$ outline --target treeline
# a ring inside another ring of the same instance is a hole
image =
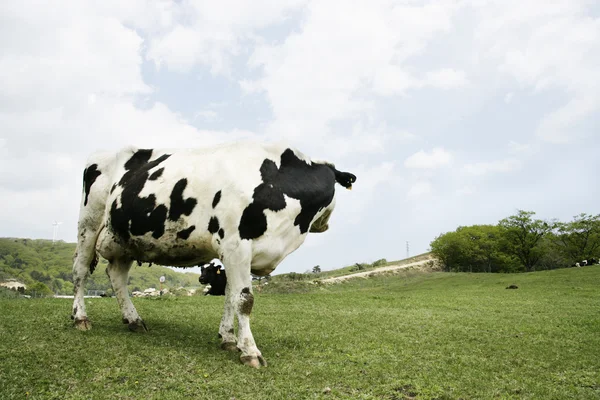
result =
[[[455,231],[442,234],[430,243],[431,251],[442,263],[445,271],[462,272],[525,272],[569,267],[584,260],[598,259],[600,255],[600,215],[590,215],[583,213],[574,217],[572,221],[566,222],[541,220],[535,218],[535,212],[519,210],[517,214],[500,220],[497,225],[478,225],[459,227]]]
[[[27,285],[28,291],[46,295],[57,294],[73,295],[72,265],[76,244],[59,241],[53,243],[49,240],[38,240],[15,238],[0,238],[0,282],[14,279]],[[143,290],[149,287],[158,287],[160,275],[166,277],[165,287],[198,286],[198,274],[181,273],[164,267],[154,265],[150,268],[146,263],[139,267],[135,262],[130,271],[130,276],[128,284],[130,291]],[[89,278],[85,288],[89,290],[110,291],[111,285],[105,271],[108,261],[101,259],[95,271]]]

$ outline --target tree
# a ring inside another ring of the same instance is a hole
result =
[[[517,214],[501,220],[499,223],[506,245],[505,252],[513,255],[519,259],[526,271],[534,271],[536,265],[540,259],[543,253],[540,244],[545,235],[553,229],[554,224],[537,219],[532,219],[536,212],[519,210]]]
[[[318,265],[317,265],[313,267],[312,272],[312,273],[316,274],[321,273],[321,267]]]
[[[556,228],[557,232],[556,239],[556,243],[562,251],[565,257],[573,262],[577,262],[597,256],[597,254],[600,249],[600,214],[594,216],[583,213],[574,217],[572,222],[564,223],[558,223]]]
[[[432,253],[442,262],[445,271],[468,272],[513,272],[517,269],[514,257],[504,251],[502,244],[502,231],[498,226],[490,225],[473,225],[475,226],[461,227],[457,228],[455,232],[449,232],[439,236],[430,244]]]
[[[41,297],[50,296],[54,294],[50,288],[48,288],[48,286],[41,282],[36,282],[30,285],[29,285],[26,291],[26,293],[34,297]]]
[[[447,232],[436,237],[430,244],[432,254],[442,263],[445,272],[460,271],[461,260],[464,258],[464,246],[460,243],[461,239],[459,235],[455,232]]]

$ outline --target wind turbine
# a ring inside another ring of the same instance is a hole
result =
[[[52,242],[53,244],[55,243],[58,230],[59,225],[63,223],[62,222],[58,222],[55,220],[53,224],[53,238]]]

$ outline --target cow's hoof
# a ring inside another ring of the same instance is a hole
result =
[[[267,366],[267,362],[266,361],[262,355],[257,355],[259,356],[241,356],[240,359],[242,363],[253,368],[258,368]]]
[[[128,329],[133,332],[137,332],[141,333],[149,331],[148,330],[144,322],[140,319],[133,322],[128,323]]]
[[[79,330],[86,331],[91,329],[92,327],[91,322],[86,318],[82,319],[78,319],[74,320],[74,324],[77,329]]]
[[[221,349],[228,351],[239,351],[239,350],[236,343],[234,342],[225,342],[221,343]]]

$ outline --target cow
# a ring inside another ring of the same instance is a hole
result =
[[[225,289],[227,281],[226,273],[221,262],[217,259],[213,259],[210,263],[201,266],[201,275],[199,278],[199,282],[204,285],[210,285],[209,289],[204,291],[204,295],[225,296]]]
[[[72,317],[75,327],[81,330],[91,329],[84,302],[84,291],[87,278],[95,269],[99,254],[109,262],[106,269],[125,323],[131,331],[144,332],[148,329],[130,299],[127,288],[128,274],[133,261],[189,268],[215,258],[221,259],[227,268],[224,311],[219,328],[222,350],[241,350],[240,361],[256,369],[267,364],[257,347],[250,328],[250,315],[254,301],[252,290],[251,275],[268,276],[283,259],[303,243],[309,232],[325,232],[335,204],[335,183],[350,190],[357,177],[353,173],[339,171],[329,162],[312,160],[298,150],[280,143],[227,143],[208,148],[164,150],[127,147],[115,153],[100,152],[89,156],[83,175],[83,185],[78,224],[78,240],[73,264],[74,298]],[[238,333],[234,332],[234,317],[238,320]]]

